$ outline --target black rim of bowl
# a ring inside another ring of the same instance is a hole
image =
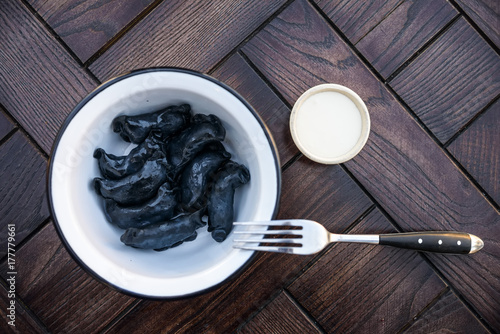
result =
[[[105,82],[100,85],[79,102],[66,119],[58,132],[49,157],[47,179],[47,194],[49,203],[49,207],[57,233],[71,256],[85,271],[99,281],[116,290],[131,296],[147,299],[172,300],[181,299],[197,296],[214,290],[236,277],[251,263],[256,255],[256,252],[241,266],[237,270],[217,284],[204,289],[183,295],[169,296],[159,296],[145,295],[129,290],[120,287],[109,282],[91,269],[74,251],[61,230],[54,208],[52,198],[52,188],[51,184],[53,169],[53,158],[62,137],[67,127],[78,112],[93,98],[108,87],[122,80],[141,74],[153,72],[176,72],[188,74],[200,77],[210,81],[220,86],[240,100],[247,108],[251,112],[262,128],[268,140],[274,158],[277,178],[277,194],[272,219],[276,217],[278,210],[281,191],[281,170],[278,152],[276,145],[268,128],[255,110],[242,96],[229,86],[210,76],[193,70],[183,68],[171,67],[152,67],[132,71],[123,75],[115,77]]]

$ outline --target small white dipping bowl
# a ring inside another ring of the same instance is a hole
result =
[[[301,152],[311,160],[325,164],[338,164],[343,163],[355,157],[361,150],[367,142],[370,131],[370,118],[368,110],[362,99],[352,90],[344,86],[336,84],[322,84],[313,87],[304,92],[295,103],[290,116],[290,129],[293,140]]]
[[[222,243],[215,242],[205,227],[199,229],[196,240],[162,252],[137,249],[126,246],[119,239],[124,231],[110,224],[105,218],[102,199],[95,192],[92,185],[93,178],[100,175],[97,162],[93,157],[94,150],[99,147],[110,153],[117,155],[126,155],[135,145],[123,141],[118,134],[112,131],[111,122],[118,115],[133,115],[150,112],[174,104],[189,103],[193,113],[214,114],[220,118],[226,130],[225,148],[232,154],[232,159],[247,166],[251,174],[251,181],[235,191],[235,221],[261,221],[273,219],[277,212],[281,183],[280,165],[276,147],[266,126],[252,107],[235,91],[212,77],[188,70],[175,68],[152,68],[132,72],[105,82],[80,102],[68,117],[56,139],[50,158],[48,174],[48,189],[50,206],[57,230],[66,247],[77,262],[95,277],[123,292],[140,297],[165,299],[186,297],[215,288],[238,273],[251,259],[253,252],[232,248],[233,233]]]

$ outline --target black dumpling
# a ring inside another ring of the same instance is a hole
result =
[[[210,115],[196,114],[191,121],[191,125],[185,129],[173,140],[166,146],[166,157],[171,164],[179,169],[189,161],[196,155],[203,150],[207,144],[217,141],[223,141],[226,133],[224,128],[219,118],[214,115]]]
[[[179,186],[181,190],[180,203],[181,206],[184,210],[189,211],[198,210],[205,206],[207,199],[206,192],[210,181],[217,170],[221,166],[230,159],[231,155],[226,151],[220,142],[216,142],[206,147],[206,149],[193,158],[184,168],[180,177]]]
[[[111,199],[121,205],[134,205],[142,203],[152,198],[156,195],[158,189],[167,179],[167,169],[165,159],[161,154],[157,152],[151,158],[147,160],[143,167],[137,173],[130,175],[118,180],[110,180],[102,178],[95,178],[93,182],[96,192],[104,198]]]
[[[123,234],[120,239],[126,245],[138,248],[146,249],[163,250],[174,247],[186,241],[191,241],[195,239],[197,235],[197,229],[205,225],[202,219],[202,211],[198,211],[193,213],[179,215],[171,220],[151,225],[144,228],[128,228]]]
[[[162,136],[164,140],[184,129],[189,122],[191,116],[190,112],[191,108],[189,104],[183,104],[178,106],[173,105],[154,112],[131,116],[123,115],[116,117],[112,123],[112,128],[114,132],[119,133],[123,140],[138,144],[144,141],[152,130],[157,130]]]
[[[152,224],[171,219],[177,213],[178,197],[178,188],[171,189],[170,183],[166,182],[158,190],[156,196],[144,203],[132,206],[122,206],[110,199],[105,199],[105,215],[109,222],[118,227],[124,229],[132,227],[141,228]]]
[[[250,172],[246,167],[233,161],[229,161],[220,169],[214,177],[213,185],[208,197],[208,203],[207,207],[208,217],[208,231],[212,233],[212,237],[215,241],[220,242],[224,241],[231,231],[233,227],[234,215],[234,197],[235,189],[250,181]]]
[[[159,137],[159,133],[154,130],[148,136],[145,140],[136,147],[126,156],[117,156],[107,153],[101,148],[95,149],[94,156],[98,161],[98,165],[102,176],[108,179],[119,179],[137,172],[142,168],[147,160],[155,153],[163,151],[163,142]]]

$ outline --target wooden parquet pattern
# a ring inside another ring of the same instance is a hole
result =
[[[0,333],[226,333],[500,333],[500,6],[497,0],[268,0],[257,1],[125,0],[1,0],[0,5],[0,292]],[[234,88],[251,103],[268,125],[278,145],[283,175],[279,218],[306,218],[321,222],[334,233],[369,233],[427,230],[458,230],[476,234],[485,241],[485,249],[471,256],[447,256],[365,245],[334,245],[311,257],[261,253],[242,274],[216,290],[188,299],[168,301],[143,300],[117,292],[88,275],[69,255],[54,229],[46,199],[46,170],[52,144],[63,121],[77,103],[102,82],[131,70],[153,66],[185,67],[212,75]],[[373,127],[367,145],[356,158],[344,164],[328,166],[311,162],[298,151],[289,134],[288,117],[294,102],[307,88],[322,83],[338,83],[349,87],[359,94],[369,108]],[[7,224],[16,224],[16,327],[8,326]]]

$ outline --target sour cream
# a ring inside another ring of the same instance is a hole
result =
[[[292,136],[299,149],[309,158],[316,161],[329,164],[345,162],[355,156],[365,144],[368,137],[370,122],[368,112],[364,103],[360,97],[351,90],[343,86],[331,84],[327,84],[314,87],[305,92],[297,101],[292,111],[290,122]]]

